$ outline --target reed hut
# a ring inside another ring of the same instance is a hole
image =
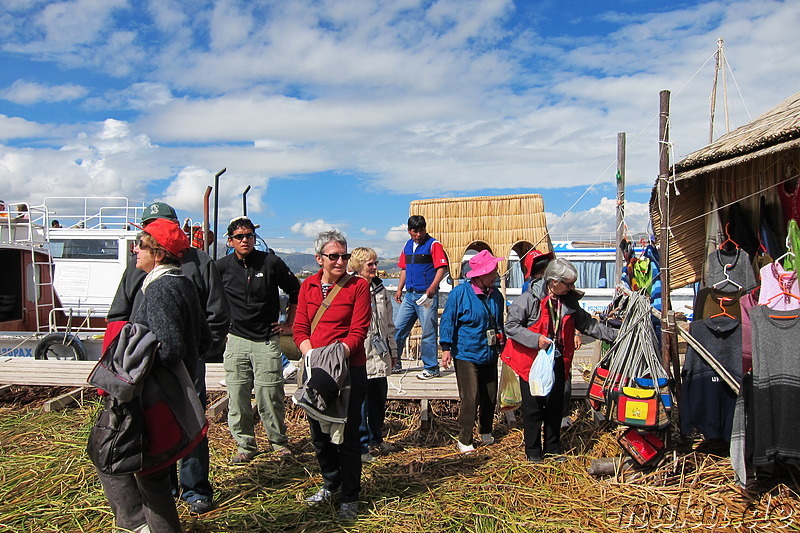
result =
[[[422,215],[426,218],[428,232],[441,243],[450,261],[450,276],[454,279],[461,278],[461,259],[468,250],[480,251],[486,249],[496,256],[509,257],[512,249],[520,258],[533,247],[545,253],[553,250],[547,232],[543,200],[540,194],[523,194],[519,195],[486,196],[474,197],[430,199],[413,201],[410,205],[409,215]],[[501,274],[507,271],[509,263],[506,258],[505,269],[499,268]]]
[[[705,260],[711,248],[725,240],[724,228],[729,210],[735,205],[749,220],[750,225],[756,232],[762,216],[778,231],[781,242],[785,239],[786,229],[781,213],[777,188],[780,184],[795,192],[800,172],[800,91],[751,122],[722,136],[716,141],[692,153],[672,166],[668,186],[670,288],[677,288],[701,280]],[[650,203],[651,217],[654,229],[662,226],[655,184]]]

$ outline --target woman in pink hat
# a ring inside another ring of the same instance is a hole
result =
[[[505,259],[495,257],[485,249],[469,259],[470,270],[466,275],[470,282],[456,286],[449,294],[440,323],[440,343],[442,350],[441,365],[446,369],[454,362],[460,400],[458,450],[462,453],[473,451],[473,435],[476,418],[478,418],[482,445],[493,444],[492,425],[496,402],[498,382],[497,361],[503,338],[503,319],[504,299],[494,287],[497,276],[497,264]]]

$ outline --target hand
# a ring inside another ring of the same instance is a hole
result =
[[[351,353],[349,346],[346,343],[342,342],[342,344],[343,344],[346,356],[349,358],[349,357]]]
[[[543,335],[541,335],[540,334],[538,343],[539,349],[547,349],[548,347],[552,342],[550,339]]]
[[[395,294],[395,298],[394,298],[397,303],[400,304],[402,303],[402,290],[398,289]]]
[[[426,293],[427,297],[433,299],[436,294],[438,287],[439,286],[435,287],[429,287],[426,291]]]
[[[452,360],[451,352],[449,351],[443,351],[442,354],[441,360],[441,364],[442,368],[447,369],[450,367],[450,364]]]
[[[284,322],[272,322],[272,332],[276,334],[283,335],[292,335],[292,327]]]
[[[576,333],[574,337],[574,346],[575,350],[577,350],[581,348],[582,344],[582,338],[580,334]]]

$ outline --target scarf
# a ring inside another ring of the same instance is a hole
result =
[[[174,271],[180,271],[180,268],[173,265],[157,265],[152,271],[147,274],[143,282],[142,287],[142,292],[144,293],[149,285],[154,281],[161,277],[162,275],[170,273],[174,273]]]

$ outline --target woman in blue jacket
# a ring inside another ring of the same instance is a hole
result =
[[[458,420],[460,428],[457,448],[462,454],[475,450],[472,444],[476,416],[479,412],[479,430],[482,445],[488,445],[494,442],[491,432],[496,402],[498,381],[497,361],[503,335],[503,298],[493,286],[497,276],[497,264],[505,258],[495,258],[489,251],[483,250],[469,260],[470,270],[466,275],[470,282],[456,286],[449,294],[440,325],[440,343],[442,350],[442,367],[447,368],[454,362],[460,401]]]

